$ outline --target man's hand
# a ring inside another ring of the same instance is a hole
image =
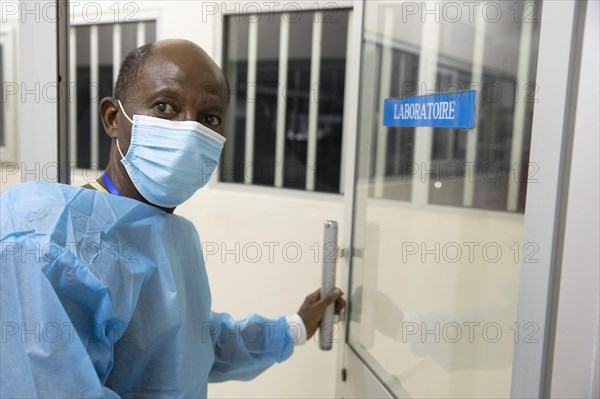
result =
[[[335,314],[339,314],[341,310],[345,308],[347,302],[342,298],[343,292],[338,288],[334,288],[323,298],[321,298],[320,289],[319,289],[308,295],[297,313],[302,319],[305,325],[307,332],[307,339],[310,339],[315,333],[325,310],[329,305],[335,302]]]

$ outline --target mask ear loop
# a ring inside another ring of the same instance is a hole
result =
[[[117,100],[120,108],[124,115],[132,124],[134,123],[133,121],[127,114],[124,110],[123,106],[120,100],[119,99]],[[123,159],[125,158],[119,144],[118,137],[116,140],[118,150]]]

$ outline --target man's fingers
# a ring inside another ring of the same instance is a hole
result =
[[[344,299],[340,297],[340,298],[337,299],[335,303],[335,313],[338,314],[345,308],[347,303]]]
[[[324,308],[328,306],[332,303],[336,301],[343,295],[343,291],[338,288],[334,288],[323,298],[319,301],[319,305]]]
[[[319,301],[320,297],[320,289],[317,289],[317,290],[310,294],[306,297],[306,300],[312,303]]]
[[[321,298],[320,288],[318,289],[308,295],[305,300],[305,304],[311,306],[315,306],[322,311],[328,306],[333,303],[336,303],[335,307],[337,312],[345,307],[346,301],[342,298],[343,292],[342,290],[336,287],[331,290],[325,297]]]

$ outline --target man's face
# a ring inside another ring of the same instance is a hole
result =
[[[127,88],[124,98],[120,99],[129,117],[133,118],[133,115],[145,115],[175,121],[196,121],[221,134],[227,106],[226,93],[226,83],[220,70],[208,56],[197,48],[186,43],[158,45],[154,48],[144,64],[135,87]],[[131,135],[131,124],[120,111],[117,117],[119,142],[124,153],[129,146]]]

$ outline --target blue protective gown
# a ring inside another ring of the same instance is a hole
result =
[[[14,185],[0,194],[1,324],[0,397],[207,397],[207,382],[231,379],[249,380],[276,362],[281,362],[291,355],[293,347],[285,317],[270,320],[254,314],[241,321],[235,321],[227,314],[211,312],[211,298],[199,238],[194,226],[188,220],[134,200],[82,188],[50,183],[28,183]]]

